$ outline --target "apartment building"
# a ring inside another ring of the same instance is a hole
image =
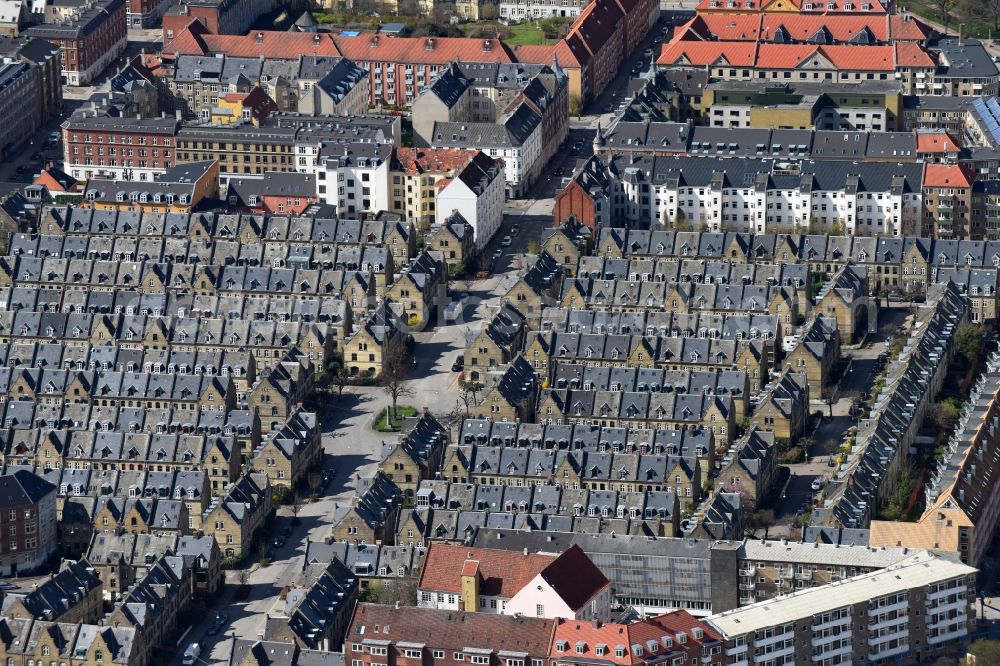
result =
[[[178,32],[195,19],[215,34],[243,35],[261,16],[274,9],[273,3],[268,0],[197,0],[174,4],[146,0],[145,4],[130,6],[130,26],[148,27],[163,15],[164,44],[173,38],[168,31]]]
[[[2,495],[4,499],[0,514],[7,528],[7,539],[0,543],[0,566],[6,575],[12,576],[21,573],[29,573],[45,564],[57,551],[56,510],[56,485],[24,469],[10,474],[3,475],[0,480],[4,487]]]
[[[514,193],[506,171],[507,164],[505,160],[490,157],[480,149],[472,158],[450,181],[440,181],[434,186],[437,190],[436,216],[438,224],[445,224],[450,216],[457,212],[472,227],[474,248],[481,253],[501,226],[506,197]]]
[[[389,175],[391,179],[391,203],[389,210],[403,214],[406,219],[412,222],[422,231],[426,231],[438,219],[437,206],[438,183],[445,179],[453,179],[470,161],[475,153],[471,151],[436,148],[418,148],[398,147],[394,152]]]
[[[81,5],[74,3],[47,5],[45,23],[28,28],[25,33],[30,36],[46,40],[60,46],[62,75],[69,85],[87,85],[124,52],[127,41],[125,0],[91,0]]]
[[[796,664],[806,651],[812,660],[838,664],[852,664],[893,658],[906,663],[926,663],[937,655],[954,650],[969,633],[971,620],[975,615],[975,568],[924,552],[878,571],[856,576],[829,586],[800,590],[778,599],[762,602],[709,616],[704,622],[724,636],[727,663],[743,666],[765,658],[777,664]]]
[[[12,39],[0,40],[0,55],[11,62],[23,62],[34,68],[39,69],[39,75],[35,82],[38,87],[38,112],[33,121],[41,125],[62,109],[62,75],[60,51],[59,46],[43,39],[25,36]]]
[[[95,177],[103,177],[121,181],[152,181],[176,163],[176,157],[174,141],[179,123],[175,118],[116,118],[76,114],[62,124],[64,164],[66,172],[79,180],[88,180]]]

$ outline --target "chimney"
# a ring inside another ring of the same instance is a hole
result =
[[[959,45],[963,45],[965,37],[965,30],[966,28],[965,23],[960,23],[959,26],[958,41]]]
[[[461,574],[461,591],[460,600],[462,610],[470,612],[478,612],[478,607],[480,586],[479,563],[477,560],[468,559],[464,562]]]

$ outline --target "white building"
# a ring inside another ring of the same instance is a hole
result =
[[[501,226],[505,199],[504,172],[499,162],[487,156],[480,150],[458,175],[444,186],[439,193],[436,209],[436,220],[438,224],[444,224],[454,211],[458,211],[473,228],[475,246],[479,251],[483,249]]]
[[[437,122],[434,126],[432,142],[433,147],[464,149],[481,149],[491,157],[503,159],[507,196],[511,198],[522,197],[530,188],[540,173],[543,143],[542,136],[543,132],[542,119],[527,103],[522,103],[515,110],[500,117],[496,123],[484,122]]]
[[[499,13],[500,17],[509,21],[516,22],[552,17],[577,17],[590,0],[502,0],[499,4]]]
[[[316,157],[315,171],[318,197],[322,202],[335,206],[339,216],[352,217],[364,212],[375,212],[389,210],[389,171],[391,162],[392,146],[385,144],[363,143],[334,143],[321,146]],[[299,172],[309,169],[300,167]]]
[[[727,663],[736,666],[765,663],[777,665],[797,664],[796,655],[805,653],[816,664],[843,665],[874,663],[907,655],[919,663],[928,663],[963,642],[975,620],[975,568],[924,552],[879,571],[862,575],[837,583],[801,590],[785,596],[709,616],[705,621],[723,635],[726,641]]]
[[[536,617],[609,621],[612,593],[610,582],[578,546],[572,546],[560,555],[484,548],[476,548],[435,542],[429,547],[418,588],[418,607]]]

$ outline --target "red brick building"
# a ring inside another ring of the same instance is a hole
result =
[[[76,20],[40,24],[25,30],[26,34],[52,42],[60,47],[61,55],[62,74],[69,85],[86,85],[106,68],[124,52],[127,44],[126,5],[125,0],[96,0],[88,6],[84,5]]]
[[[121,180],[153,181],[155,176],[175,165],[175,136],[180,122],[175,118],[124,118],[97,116],[74,116],[62,123],[64,154],[64,171],[79,181],[97,177]]]
[[[980,215],[973,219],[972,210],[972,196],[975,173],[962,165],[928,164],[924,167],[923,190],[923,199],[925,216],[922,234],[940,239],[980,240],[984,238],[985,229]]]
[[[459,611],[360,603],[356,606],[344,644],[344,662],[354,666],[546,666],[556,621],[545,619]]]
[[[31,472],[20,470],[12,474],[0,476],[0,558],[0,575],[7,576],[29,573],[46,563],[57,552],[56,495],[56,486]]]
[[[572,217],[592,231],[596,231],[600,227],[610,224],[612,213],[612,205],[615,186],[604,161],[597,157],[591,157],[573,177],[566,187],[555,196],[553,214],[553,226],[557,227]]]
[[[161,10],[164,39],[167,39],[168,30],[180,31],[193,19],[200,21],[214,34],[226,34],[241,35],[246,33],[257,19],[275,8],[276,3],[272,0],[185,0],[168,8],[165,14]],[[157,0],[129,0],[133,3],[144,3],[157,4]]]
[[[226,198],[229,209],[258,213],[301,215],[305,209],[318,201],[315,175],[292,172],[267,172],[262,177],[250,178],[231,178],[228,182]]]

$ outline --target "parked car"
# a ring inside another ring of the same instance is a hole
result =
[[[500,258],[503,254],[502,250],[498,249],[493,253],[492,258],[493,262],[494,261]]]
[[[197,643],[190,643],[183,654],[182,663],[185,666],[192,666],[197,662],[201,652],[201,646]]]
[[[653,50],[650,48],[648,48],[644,50],[643,55],[644,57],[649,58],[653,55]]]
[[[520,229],[520,228],[518,224],[514,224],[511,228],[510,233],[511,236],[515,236],[519,233]]]
[[[451,370],[454,372],[461,372],[464,368],[464,357],[459,356],[453,364],[452,363]]]
[[[208,635],[214,635],[218,633],[220,629],[224,626],[228,619],[226,613],[223,611],[219,611],[214,617],[207,631]]]
[[[280,535],[274,538],[273,543],[274,548],[282,548],[285,544],[285,538]]]
[[[512,242],[512,238],[509,234],[502,239],[501,244],[502,247],[507,247],[511,246]]]
[[[818,479],[814,479],[811,484],[811,488],[814,492],[820,490],[822,486],[822,482]]]

